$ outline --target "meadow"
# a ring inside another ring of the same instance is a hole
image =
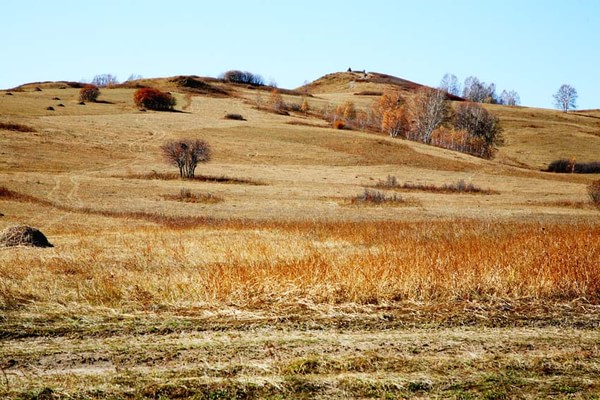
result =
[[[487,106],[500,117],[507,142],[491,161],[371,132],[333,130],[315,114],[278,115],[254,107],[269,92],[211,81],[220,91],[199,95],[166,79],[151,82],[176,94],[178,112],[139,111],[132,104],[132,88],[102,89],[99,103],[78,104],[78,90],[58,83],[36,84],[0,97],[0,229],[22,222],[44,231],[54,248],[0,248],[0,396],[17,399],[92,398],[135,399],[208,398],[597,398],[600,394],[600,263],[600,211],[590,203],[585,189],[599,174],[555,174],[541,171],[553,160],[564,158],[592,163],[600,152],[600,124],[595,111],[568,113],[519,107]],[[160,155],[160,147],[168,138],[199,137],[211,143],[214,159],[198,167],[198,179],[182,181]],[[341,75],[306,98],[314,111],[350,99],[367,108],[372,98],[354,92],[383,90],[382,83],[354,84],[351,91]],[[377,191],[382,202],[360,201],[366,190]],[[300,104],[304,96],[291,92],[283,96],[286,102]],[[468,183],[478,191],[448,190]],[[245,120],[224,118],[228,114],[240,114]],[[381,185],[392,176],[399,185]]]

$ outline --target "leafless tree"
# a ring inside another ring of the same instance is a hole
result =
[[[488,85],[484,82],[481,82],[478,78],[473,76],[469,76],[465,81],[463,89],[463,97],[470,101],[481,103],[497,103],[496,93],[495,92],[496,88],[494,82]]]
[[[169,141],[162,145],[161,149],[166,160],[171,164],[176,165],[179,169],[180,177],[186,179],[190,179],[194,178],[195,170],[198,163],[209,161],[211,156],[211,150],[208,143],[200,139],[181,139],[179,140]]]
[[[409,103],[408,108],[409,116],[411,127],[411,135],[414,139],[419,140],[425,143],[429,143],[434,130],[447,121],[449,112],[448,102],[446,98],[446,93],[440,90],[424,87],[419,89]]]
[[[500,96],[500,104],[512,106],[519,105],[520,103],[520,98],[517,92],[513,90],[508,91],[504,90],[503,90]]]
[[[552,95],[555,101],[555,106],[560,109],[564,112],[568,112],[568,110],[576,108],[576,100],[578,96],[577,92],[575,88],[567,84],[563,84],[559,89],[556,94]]]
[[[126,82],[128,82],[143,79],[142,75],[133,73],[127,78]]]
[[[484,108],[478,104],[474,103],[460,103],[457,108],[454,117],[454,128],[467,131],[471,137],[481,138],[489,148],[502,143],[502,131],[498,118],[491,114]]]
[[[92,80],[91,84],[95,85],[99,87],[106,87],[118,84],[119,82],[116,76],[114,76],[110,74],[103,74],[99,75],[96,75]]]
[[[460,95],[460,84],[456,75],[452,74],[446,73],[443,77],[440,83],[439,89],[444,91],[451,95],[458,96]]]

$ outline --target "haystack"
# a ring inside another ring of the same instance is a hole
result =
[[[39,247],[53,247],[53,246],[42,232],[35,228],[24,225],[18,225],[16,226],[8,227],[0,233],[0,247],[26,246]]]

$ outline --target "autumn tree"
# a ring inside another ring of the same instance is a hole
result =
[[[140,88],[134,94],[134,103],[140,108],[146,108],[151,110],[164,111],[168,111],[172,110],[176,104],[176,99],[169,93],[163,92],[155,88]]]
[[[208,143],[200,139],[183,139],[165,142],[161,147],[163,155],[169,163],[178,167],[181,179],[193,179],[195,174],[195,170],[199,162],[206,162],[210,160],[211,154],[211,150]]]
[[[302,103],[300,107],[300,111],[303,112],[306,116],[310,110],[310,106],[306,98],[303,98],[303,99]]]
[[[272,110],[276,112],[284,112],[286,108],[286,106],[283,98],[279,91],[277,89],[273,89],[270,93],[269,97],[267,101],[268,103],[268,107]]]
[[[393,137],[404,136],[409,126],[404,107],[400,106],[396,106],[385,111],[382,116],[381,126],[381,130],[386,133]]]
[[[86,84],[80,89],[79,96],[79,100],[82,102],[96,102],[100,94],[100,92],[99,88],[95,85],[90,84]]]
[[[410,134],[413,139],[421,141],[429,144],[433,131],[448,120],[449,112],[448,102],[446,98],[446,93],[440,90],[426,87],[421,87],[416,93],[408,104],[408,113],[411,126],[410,130]]]
[[[357,113],[355,105],[352,101],[346,101],[342,106],[342,116],[344,120],[348,123],[354,121],[356,118]]]
[[[577,92],[575,88],[567,84],[563,84],[559,89],[556,94],[552,95],[555,101],[555,106],[560,109],[565,113],[572,109],[576,109],[576,100],[578,96]]]

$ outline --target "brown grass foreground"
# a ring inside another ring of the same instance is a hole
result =
[[[107,235],[80,239],[61,245],[57,238],[57,249],[42,251],[20,249],[0,252],[0,307],[4,311],[58,305],[65,307],[93,306],[115,308],[123,311],[189,307],[204,304],[259,308],[303,302],[327,304],[355,303],[362,304],[383,304],[402,301],[443,302],[461,300],[490,301],[494,300],[565,301],[581,299],[596,305],[600,300],[600,226],[588,224],[532,224],[449,221],[413,223],[265,223],[253,227],[229,223],[227,227],[189,230],[148,229],[119,236]]]

